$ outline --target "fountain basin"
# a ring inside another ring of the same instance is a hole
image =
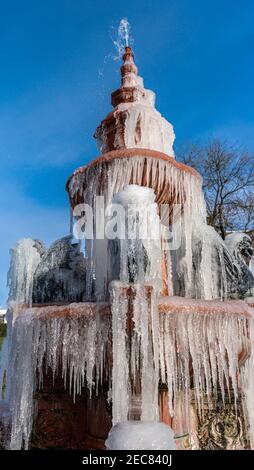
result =
[[[87,165],[79,168],[71,175],[67,182],[66,188],[69,194],[70,202],[73,208],[78,204],[87,202],[86,193],[87,188],[93,186],[93,194],[102,195],[109,191],[112,196],[123,189],[126,185],[133,184],[150,187],[154,189],[156,196],[156,202],[159,204],[165,204],[182,203],[187,195],[188,180],[196,180],[196,186],[201,187],[201,177],[198,172],[188,166],[178,162],[173,158],[163,153],[149,149],[135,148],[117,150],[106,153],[97,158]],[[121,170],[118,175],[111,175],[109,169],[112,173],[117,172],[117,168],[118,162],[121,166]]]
[[[245,301],[239,300],[233,300],[223,301],[215,299],[211,300],[197,299],[193,299],[176,296],[166,297],[164,296],[159,298],[159,313],[187,313],[210,314],[214,315],[221,314],[237,316],[240,318],[252,318],[254,311]]]

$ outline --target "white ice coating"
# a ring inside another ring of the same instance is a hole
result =
[[[174,130],[172,124],[167,121],[154,106],[155,102],[155,94],[150,90],[144,89],[142,85],[142,79],[133,74],[130,74],[122,79],[125,86],[135,86],[135,101],[128,103],[121,103],[111,112],[115,119],[115,128],[116,130],[114,142],[114,149],[131,148],[142,148],[156,150],[174,158],[174,153],[173,146],[175,138]],[[102,154],[108,151],[107,134],[107,122],[103,122],[96,135],[98,149]]]
[[[61,307],[45,307],[28,309],[18,316],[13,328],[10,373],[10,390],[11,430],[10,449],[28,448],[35,415],[34,393],[42,383],[44,370],[50,368],[54,378],[60,371],[66,386],[72,394],[74,401],[76,395],[81,393],[82,387],[87,386],[91,394],[93,388],[97,391],[100,383],[107,378],[107,361],[106,357],[109,337],[110,322],[108,317],[95,313],[93,304],[69,304],[65,309],[69,310],[70,315],[57,316],[57,312],[61,311]]]
[[[245,237],[250,239],[250,237],[246,234],[242,232],[234,232],[232,233],[227,235],[225,239],[225,242],[229,250],[233,255],[238,248],[240,242],[241,243]]]
[[[134,283],[147,282],[152,284],[157,291],[161,288],[161,264],[162,260],[160,220],[158,210],[158,206],[155,201],[155,195],[153,189],[136,185],[127,185],[124,189],[115,195],[112,200],[113,204],[121,205],[124,209],[125,217],[122,223],[124,230],[124,238],[119,239],[120,247],[120,280],[124,282],[128,282],[130,273]]]
[[[111,286],[112,331],[113,347],[112,392],[112,412],[113,424],[124,421],[134,416],[144,421],[155,421],[159,420],[158,399],[159,370],[158,351],[158,315],[156,301],[153,306],[149,294],[145,289],[143,284],[132,287],[131,296],[134,300],[130,305],[126,291],[130,285],[119,282],[113,282]],[[151,295],[153,301],[156,295]],[[135,409],[138,403],[139,409]]]
[[[114,149],[122,149],[122,138],[124,139],[124,148],[145,148],[160,151],[172,157],[174,157],[173,145],[175,138],[173,127],[153,106],[154,98],[153,92],[146,90],[146,93],[136,91],[137,101],[130,103],[121,103],[113,112],[116,119],[116,126],[118,126],[118,118],[121,113],[121,121],[124,120],[124,133],[122,134],[120,123],[119,124],[119,133],[116,132]],[[103,139],[100,143],[100,151],[103,153],[105,149]]]
[[[17,302],[19,304],[26,304],[31,305],[32,299],[32,294],[34,275],[36,269],[41,259],[41,252],[42,248],[40,244],[34,240],[27,238],[19,241],[11,251],[11,263],[8,275],[8,284],[10,289],[9,300]]]
[[[129,422],[119,423],[112,428],[108,436],[106,443],[106,448],[110,450],[176,450],[176,446],[172,429],[164,423],[157,423],[133,421],[127,421]]]

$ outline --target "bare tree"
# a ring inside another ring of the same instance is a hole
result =
[[[248,232],[254,229],[254,155],[248,152],[230,146],[225,142],[216,140],[211,143],[204,146],[192,145],[181,150],[179,156],[180,160],[196,169],[203,178],[203,188],[207,205],[208,223],[214,227],[224,239],[228,231],[239,230]]]

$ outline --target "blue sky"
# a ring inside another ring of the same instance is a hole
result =
[[[127,17],[131,23],[136,62],[147,86],[157,93],[157,107],[174,126],[176,134],[176,149],[185,142],[204,141],[214,136],[221,137],[250,148],[254,148],[254,73],[253,60],[254,38],[254,4],[252,0],[233,1],[227,0],[148,0],[124,2],[120,0],[51,0],[37,1],[1,0],[0,43],[1,62],[0,85],[0,206],[1,220],[0,243],[0,305],[6,301],[6,276],[9,260],[9,248],[19,239],[28,236],[41,239],[47,244],[68,233],[68,203],[65,191],[65,181],[71,172],[97,155],[96,145],[92,136],[97,125],[110,109],[110,92],[119,85],[118,63],[107,57],[115,52],[111,37],[121,18]]]

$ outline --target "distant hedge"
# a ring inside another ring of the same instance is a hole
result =
[[[0,337],[5,337],[7,332],[7,324],[5,323],[0,323]]]

